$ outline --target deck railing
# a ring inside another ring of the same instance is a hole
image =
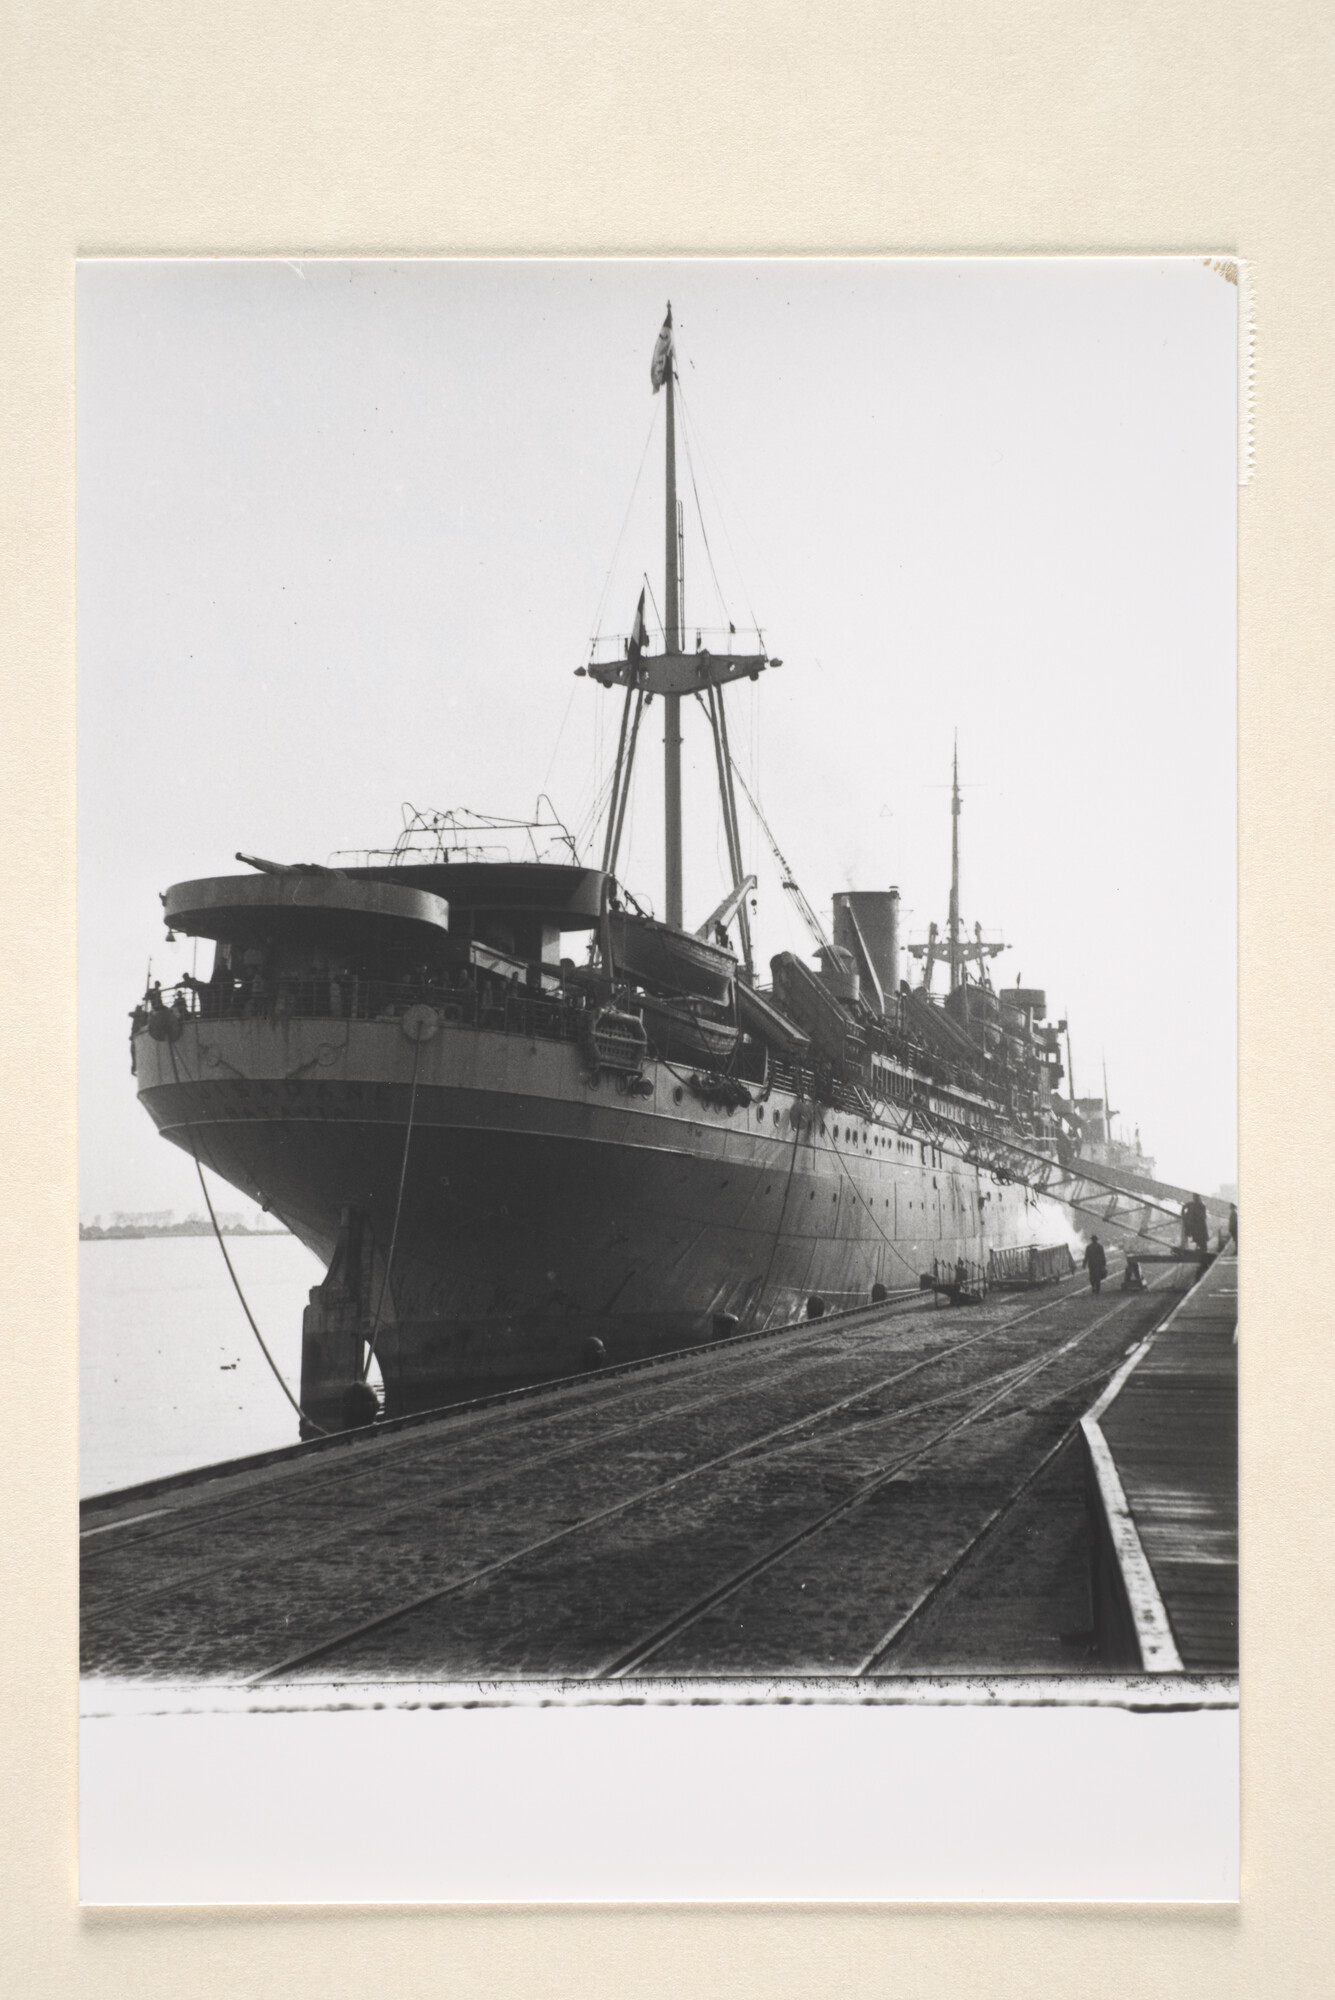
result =
[[[155,1016],[171,1015],[178,1020],[318,1020],[379,1021],[400,1019],[412,1006],[426,1004],[437,1011],[445,1025],[464,1025],[527,1038],[579,1043],[584,1040],[598,1001],[579,993],[542,994],[497,983],[422,977],[399,982],[355,976],[265,979],[257,976],[230,981],[186,981],[172,990],[152,992],[134,1012],[132,1033],[151,1026]],[[839,1075],[829,1064],[797,1064],[753,1044],[741,1043],[728,1074],[753,1089],[776,1088],[816,1102],[834,1112],[874,1123],[879,1091],[861,1076]],[[932,1132],[913,1130],[909,1136],[931,1146]],[[669,1066],[688,1078],[692,1066],[675,1062]]]
[[[146,1026],[156,1011],[205,1020],[390,1020],[402,1017],[412,1006],[424,1004],[436,1010],[445,1024],[477,1026],[542,1039],[575,1040],[592,1008],[580,998],[500,991],[490,994],[469,983],[455,986],[432,980],[397,982],[356,977],[307,979],[187,984],[156,997],[158,1001],[135,1011]]]

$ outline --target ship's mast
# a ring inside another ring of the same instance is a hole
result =
[[[665,915],[668,924],[680,929],[683,923],[680,693],[664,693],[665,729],[664,795],[665,805]],[[670,655],[682,651],[679,618],[679,525],[676,486],[675,445],[675,351],[670,342],[666,353],[665,608],[665,649]],[[671,328],[671,309],[669,301],[666,327]]]
[[[948,921],[950,991],[956,990],[962,980],[962,963],[960,949],[959,840],[959,824],[961,801],[958,773],[958,742],[956,733],[954,745],[952,772],[952,827],[951,882]]]
[[[953,992],[967,981],[969,965],[977,964],[979,983],[988,984],[987,962],[1008,948],[1004,943],[984,940],[980,925],[975,925],[973,941],[963,939],[960,910],[959,825],[961,809],[961,791],[958,773],[958,744],[956,733],[952,766],[952,808],[951,879],[947,929],[944,941],[935,922],[930,925],[927,943],[908,946],[909,955],[924,961],[923,988],[930,993],[934,967],[937,962],[947,963],[949,970],[949,988]]]
[[[681,747],[681,707],[683,696],[697,699],[709,720],[718,767],[720,798],[733,882],[732,893],[696,934],[713,943],[715,926],[735,917],[741,934],[743,974],[749,981],[753,973],[751,938],[745,893],[755,886],[745,873],[723,699],[725,684],[745,678],[753,682],[768,668],[783,665],[764,651],[741,653],[733,651],[731,624],[726,652],[713,653],[697,638],[694,652],[685,653],[683,520],[675,486],[676,371],[670,302],[649,369],[653,390],[666,389],[664,649],[660,655],[648,652],[643,592],[623,657],[599,659],[596,650],[587,667],[576,669],[604,687],[623,686],[626,690],[607,818],[602,870],[610,876],[616,869],[643,709],[655,693],[663,697],[665,717],[665,914],[668,925],[683,930]]]

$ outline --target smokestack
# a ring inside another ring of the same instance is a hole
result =
[[[853,962],[862,966],[864,991],[870,1000],[872,982],[880,989],[880,997],[874,1003],[893,1015],[898,985],[898,890],[882,891],[840,891],[833,898],[833,932],[835,945],[852,954]]]

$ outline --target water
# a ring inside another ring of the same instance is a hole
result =
[[[80,1493],[88,1495],[297,1441],[297,1419],[262,1355],[231,1284],[217,1242],[211,1237],[102,1240],[80,1243]],[[228,1237],[228,1250],[256,1321],[294,1396],[299,1388],[302,1309],[324,1270],[293,1236]]]

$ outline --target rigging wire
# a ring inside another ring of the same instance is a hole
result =
[[[678,381],[677,401],[684,418],[683,428],[694,430],[706,479],[713,491],[719,518],[723,526],[724,536],[734,563],[740,587],[751,617],[753,630],[760,631],[759,622],[745,584],[744,573],[728,528],[727,513],[720,499],[721,476],[716,480],[703,438],[694,422],[693,414],[688,412],[687,401]]]
[[[657,422],[658,406],[655,401],[644,446],[629,499],[617,538],[595,614],[594,625],[594,638],[601,636],[601,621],[615,570],[616,563],[627,528]]]
[[[542,784],[542,792],[546,792],[569,719],[576,692],[572,682],[564,715],[554,743],[550,760]]]
[[[690,427],[684,419],[682,427],[682,434],[691,486],[695,502],[702,540],[714,586],[717,603],[722,621],[731,627],[731,621],[713,557],[697,484],[690,438]],[[686,411],[683,404],[683,419]]]
[[[782,886],[793,902],[817,947],[822,949],[829,944],[819,920],[809,904],[766,819],[754,794],[743,777],[730,753],[728,761],[733,776],[741,787],[767,839],[774,857],[782,872],[781,877]]]
[[[597,827],[610,803],[610,798],[615,778],[615,772],[611,771],[603,779],[598,787],[596,795],[575,830],[576,843],[581,846],[591,842]]]
[[[666,644],[666,627],[658,606],[652,583],[647,572],[643,572],[643,578],[659,629],[664,635],[664,640]]]
[[[616,565],[627,530],[657,422],[658,406],[655,401],[633,484],[604,580],[594,617],[591,650],[601,636],[603,615],[616,569]],[[595,703],[593,720],[592,777],[593,804],[580,824],[582,830],[587,824],[587,838],[592,841],[602,814],[604,787],[603,777],[604,739],[601,703]],[[556,753],[555,749],[547,771],[549,778]],[[564,719],[560,730],[563,735],[566,724]]]

